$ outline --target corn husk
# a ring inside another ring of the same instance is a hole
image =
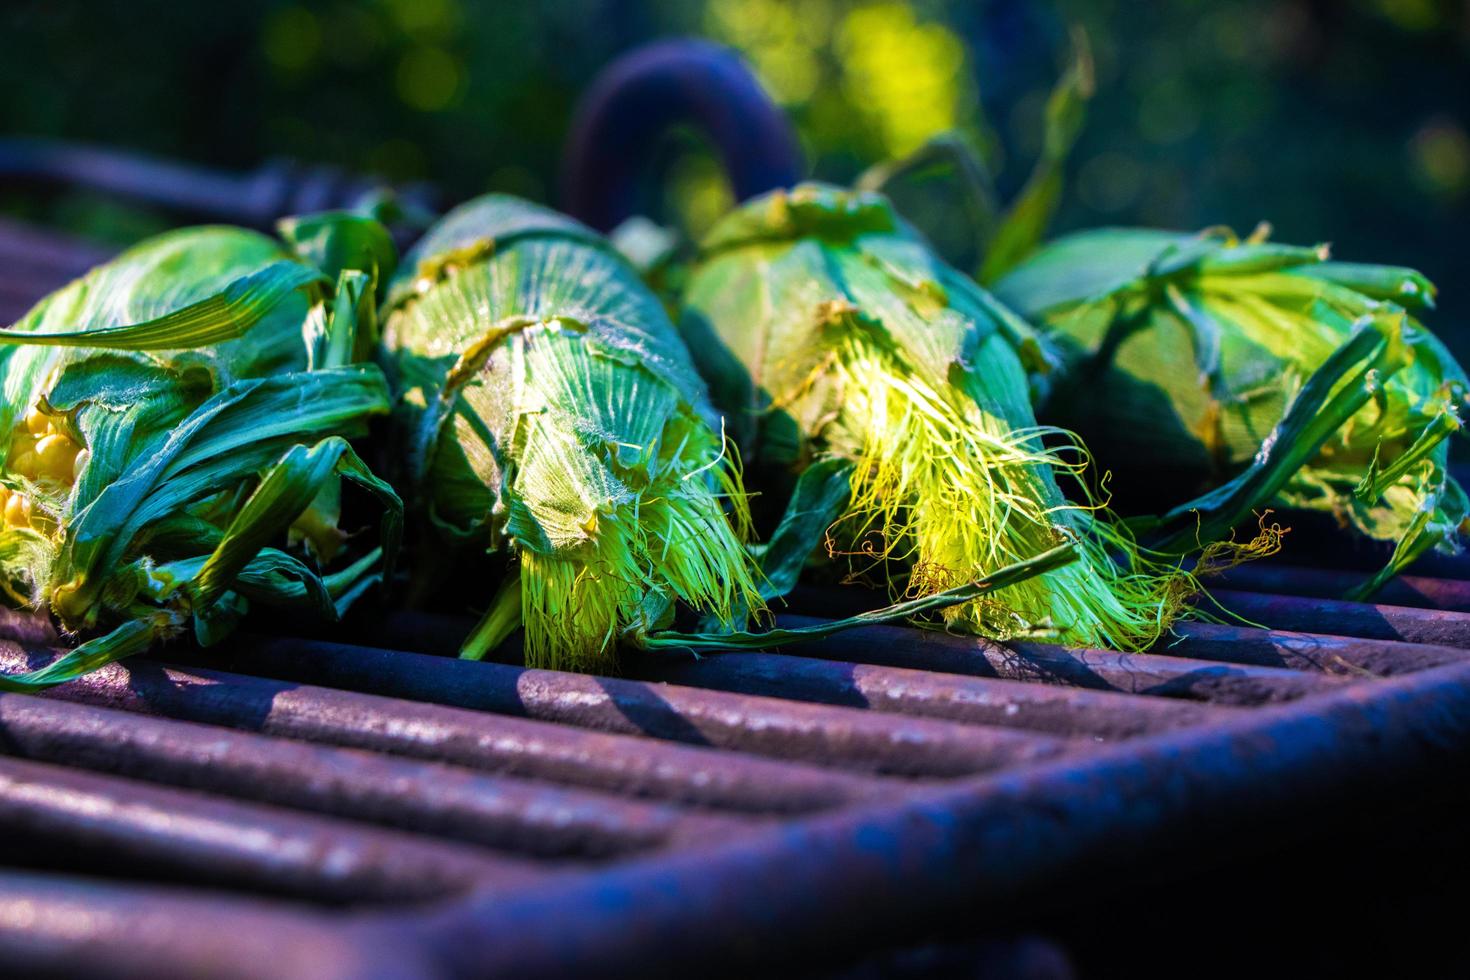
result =
[[[1042,415],[1083,432],[1108,467],[1152,481],[1169,472],[1182,484],[1213,488],[1156,519],[1136,522],[1167,549],[1187,548],[1223,534],[1253,509],[1272,504],[1325,511],[1369,537],[1396,543],[1388,565],[1358,591],[1365,595],[1432,546],[1454,551],[1468,509],[1464,492],[1447,474],[1448,434],[1458,430],[1467,390],[1465,374],[1446,349],[1413,315],[1432,304],[1434,287],[1412,269],[1329,262],[1326,249],[1279,245],[1265,241],[1265,229],[1243,242],[1223,229],[1192,235],[1145,230],[1105,229],[1065,237],[1043,248],[996,286],[999,295],[1046,328],[1067,364]]]
[[[1,484],[6,520],[0,532],[0,585],[11,604],[49,612],[67,635],[92,638],[43,670],[0,680],[0,689],[22,690],[59,683],[190,628],[203,644],[222,639],[254,602],[333,619],[380,575],[385,552],[344,547],[346,536],[336,525],[341,478],[374,494],[385,508],[383,547],[395,548],[401,508],[393,491],[369,472],[347,444],[390,407],[385,380],[375,366],[349,363],[351,352],[372,343],[359,337],[360,311],[371,313],[374,268],[334,268],[336,281],[301,255],[346,260],[392,249],[380,227],[361,218],[328,214],[288,225],[301,254],[255,232],[223,227],[190,229],[152,238],[49,296],[0,337],[0,430],[9,434]]]
[[[728,626],[759,605],[754,566],[741,544],[746,508],[737,465],[727,453],[706,394],[667,315],[627,262],[596,234],[560,214],[508,197],[488,196],[461,206],[436,225],[408,256],[385,306],[385,359],[400,396],[399,429],[408,486],[440,536],[514,559],[511,573],[464,652],[480,657],[518,626],[524,626],[526,662],[540,666],[611,670],[618,640],[668,626],[681,604]]]
[[[897,583],[894,591],[922,597],[1069,542],[1078,560],[942,612],[945,625],[998,638],[1045,635],[1080,644],[1140,649],[1158,639],[1194,587],[1188,575],[1153,566],[1091,500],[1085,451],[1065,434],[1037,426],[1031,407],[1032,385],[1051,368],[1049,353],[1029,326],[967,277],[943,263],[877,194],[810,184],[758,198],[731,213],[710,232],[686,291],[681,327],[752,471],[768,474],[768,486],[783,487],[782,475],[796,475],[792,506],[765,550],[767,576],[790,582],[807,553],[814,529],[826,537],[829,553]],[[1077,494],[1078,504],[1063,497],[1059,479]]]

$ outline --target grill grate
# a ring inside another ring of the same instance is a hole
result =
[[[179,645],[35,696],[0,694],[0,862],[0,962],[56,972],[309,976],[672,974],[715,963],[730,973],[921,938],[956,909],[997,911],[1109,861],[1162,862],[1181,839],[1204,833],[1246,841],[1253,827],[1459,771],[1470,751],[1470,581],[1410,576],[1388,586],[1381,605],[1333,600],[1352,580],[1341,572],[1264,563],[1236,570],[1218,599],[1262,628],[1190,623],[1170,646],[1146,656],[1027,643],[1004,645],[903,628],[870,627],[781,654],[733,654],[699,660],[634,658],[622,678],[588,677],[443,657],[467,623],[419,614],[379,614],[347,626],[346,643],[280,636],[244,636],[207,655]],[[53,655],[56,639],[44,623],[11,612],[0,617],[0,670],[27,670]],[[65,279],[93,257],[2,228],[0,246],[33,256],[33,295]],[[792,623],[840,613],[832,595],[806,591],[793,603]]]

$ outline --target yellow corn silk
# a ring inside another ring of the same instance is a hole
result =
[[[344,215],[292,222],[300,256],[263,234],[224,227],[183,230],[148,240],[46,298],[12,328],[0,331],[0,429],[8,433],[0,484],[0,586],[11,604],[49,612],[66,634],[93,637],[52,665],[24,676],[0,678],[0,689],[27,689],[59,683],[188,628],[205,644],[221,639],[254,601],[334,618],[379,575],[384,551],[376,548],[328,575],[319,567],[341,551],[345,536],[336,526],[341,477],[363,486],[383,504],[385,544],[394,548],[402,509],[391,489],[368,472],[347,444],[390,406],[386,382],[376,366],[349,363],[363,310],[371,318],[373,270],[338,268],[336,283],[309,260],[331,239],[335,258],[389,249],[386,233],[374,223]]]
[[[1042,411],[1043,418],[1076,428],[1096,449],[1105,465],[1140,483],[1159,484],[1166,473],[1180,486],[1214,488],[1202,498],[1178,506],[1161,521],[1139,521],[1136,526],[1177,524],[1180,530],[1159,545],[1188,547],[1219,534],[1249,509],[1274,504],[1325,511],[1368,536],[1397,543],[1388,565],[1356,592],[1364,596],[1431,546],[1455,551],[1468,508],[1464,492],[1447,474],[1448,435],[1458,429],[1467,391],[1466,375],[1441,343],[1408,312],[1432,305],[1434,287],[1412,269],[1328,262],[1326,250],[1265,242],[1265,229],[1243,242],[1221,229],[1195,235],[1135,229],[1102,229],[1064,237],[1042,248],[997,284],[997,295],[1045,328],[1067,365]],[[1363,355],[1345,356],[1354,344]]]
[[[1091,500],[1083,475],[1087,454],[1064,434],[1038,426],[1032,414],[1030,381],[1049,370],[1049,357],[1029,327],[966,276],[942,262],[878,194],[808,184],[753,200],[726,217],[709,233],[685,294],[681,327],[718,405],[727,412],[744,457],[777,488],[784,474],[798,473],[796,499],[818,500],[813,481],[842,481],[841,492],[826,496],[837,518],[827,530],[829,552],[846,554],[864,570],[891,575],[912,595],[927,595],[1072,541],[1078,560],[943,612],[946,625],[998,638],[1049,634],[1071,643],[1141,649],[1158,639],[1193,588],[1188,575],[1149,564]],[[1076,492],[1082,504],[1065,499],[1058,478]]]
[[[680,603],[726,628],[759,605],[753,565],[740,540],[747,520],[743,490],[700,381],[663,307],[605,240],[569,218],[513,198],[492,195],[461,206],[434,226],[406,259],[384,309],[384,359],[401,401],[398,419],[406,482],[440,534],[480,550],[504,552],[516,562],[463,655],[478,658],[522,624],[528,664],[579,669],[614,669],[616,644],[668,626]]]

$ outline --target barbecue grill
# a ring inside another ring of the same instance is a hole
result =
[[[1442,559],[1388,585],[1373,604],[1337,600],[1375,556],[1307,526],[1277,559],[1234,570],[1215,598],[1252,625],[1188,624],[1152,655],[981,640],[907,628],[870,627],[780,653],[632,657],[621,677],[595,677],[452,659],[469,621],[441,614],[362,610],[327,639],[267,623],[207,653],[179,643],[34,696],[0,694],[0,958],[15,973],[325,977],[816,975],[835,977],[1165,975],[1347,966],[1463,968],[1463,952],[1429,928],[1468,864],[1455,821],[1470,744],[1470,566]],[[754,107],[714,128],[716,142],[776,147],[754,165],[726,155],[739,180],[782,182],[795,167],[788,138],[739,65],[717,49],[677,46],[648,50],[613,71],[591,95],[578,140],[619,113],[705,120],[715,104]],[[0,222],[0,320],[13,320],[34,300],[102,258],[103,251],[38,230]],[[188,193],[173,197],[135,160],[132,184],[110,190],[236,220],[263,223],[306,193],[279,167],[270,207],[194,191],[243,179],[167,170]],[[11,673],[43,664],[59,642],[46,621],[1,613],[0,668]],[[794,596],[786,620],[835,617],[872,598],[810,588]],[[49,170],[30,155],[26,177],[87,181],[87,169]],[[580,207],[606,224],[623,206],[589,194]],[[317,204],[343,204],[361,185],[335,178]],[[583,195],[595,167],[574,160],[567,179]]]

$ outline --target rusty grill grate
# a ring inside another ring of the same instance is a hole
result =
[[[1266,564],[1236,571],[1218,599],[1262,628],[1190,624],[1169,647],[1146,657],[1027,643],[1007,646],[904,628],[870,628],[785,653],[631,661],[623,678],[588,677],[448,658],[466,623],[409,613],[362,616],[335,640],[248,635],[206,655],[179,645],[35,696],[0,697],[0,961],[21,969],[148,975],[403,976],[729,973],[770,969],[923,937],[958,911],[992,914],[1068,881],[1085,901],[1077,869],[1164,861],[1190,834],[1247,841],[1250,830],[1316,808],[1344,807],[1461,772],[1470,747],[1470,581],[1409,576],[1388,586],[1379,605],[1334,601],[1352,578],[1342,571]],[[97,258],[45,235],[0,225],[0,320]],[[45,624],[10,612],[0,618],[0,669],[17,672],[48,656],[57,640]],[[840,598],[814,591],[797,596],[791,617],[835,615]]]

